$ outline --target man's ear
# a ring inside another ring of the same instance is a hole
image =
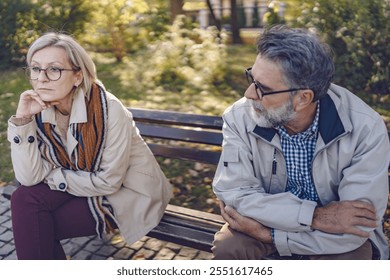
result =
[[[313,91],[309,89],[304,89],[306,90],[300,90],[300,92],[298,92],[297,96],[296,111],[304,109],[312,104],[314,99],[314,93]]]

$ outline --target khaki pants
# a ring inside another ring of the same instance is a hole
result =
[[[258,260],[277,253],[276,248],[273,244],[263,243],[249,236],[232,229],[226,224],[216,233],[213,244],[212,250],[215,260],[231,260],[235,259],[242,260]],[[340,254],[326,255],[302,256],[301,259],[320,260],[372,260],[372,245],[368,239],[362,246],[350,252]]]

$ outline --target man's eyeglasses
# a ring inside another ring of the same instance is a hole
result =
[[[73,71],[75,72],[81,70],[79,69],[66,69],[58,67],[53,66],[47,67],[49,68],[43,69],[35,66],[33,67],[26,67],[24,68],[25,74],[29,80],[37,80],[39,77],[41,71],[45,71],[44,72],[47,78],[51,81],[56,81],[60,79],[62,74],[62,71]]]
[[[253,67],[250,67],[245,70],[246,77],[250,85],[253,83],[255,86],[256,92],[259,98],[259,100],[262,100],[263,96],[274,94],[294,91],[308,89],[306,88],[294,88],[283,90],[277,91],[265,92],[262,87],[263,87],[263,85],[254,79],[251,72],[252,68]]]

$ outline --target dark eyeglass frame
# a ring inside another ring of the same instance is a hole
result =
[[[32,70],[34,69],[39,71],[38,76],[42,72],[40,71],[44,71],[46,78],[50,81],[58,81],[62,76],[62,72],[65,71],[71,71],[76,72],[81,70],[79,69],[70,69],[62,68],[54,66],[50,66],[45,69],[34,66],[33,67],[29,66],[27,67],[23,67],[23,69],[27,78],[30,80],[38,80],[38,77],[37,78],[33,79],[31,77]],[[56,79],[51,79],[47,73],[48,68],[49,69],[57,69],[55,70],[59,71],[59,77]]]
[[[255,86],[256,92],[259,98],[259,100],[262,100],[263,97],[267,95],[269,95],[287,92],[291,92],[299,90],[304,90],[308,88],[294,88],[283,90],[276,91],[266,92],[263,91],[261,83],[255,80],[251,73],[252,67],[248,67],[250,68],[245,69],[245,72],[247,80],[250,85],[253,83]]]

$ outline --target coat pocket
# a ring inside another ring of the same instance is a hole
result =
[[[225,167],[228,167],[229,163],[235,163],[239,162],[239,147],[227,146],[223,148],[222,157],[224,164]]]

